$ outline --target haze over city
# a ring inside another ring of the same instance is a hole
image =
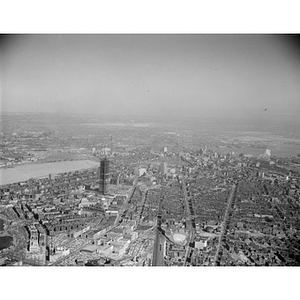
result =
[[[2,296],[25,298],[40,294],[50,295],[49,284],[55,284],[54,295],[75,299],[98,295],[118,298],[165,297],[173,300],[199,297],[239,299],[243,297],[291,298],[298,294],[298,271],[300,264],[300,66],[299,4],[294,1],[157,1],[52,1],[46,4],[36,0],[24,1],[1,2],[0,35],[0,261]]]
[[[300,108],[300,73],[299,40],[298,36],[274,35],[2,35],[0,39],[1,61],[1,112],[39,112],[131,115],[148,115],[172,118],[179,116],[186,117],[237,118],[246,118],[256,122],[265,118],[285,120],[298,119]]]
[[[300,260],[300,84],[299,36],[289,35],[1,35],[0,39],[1,53],[0,174],[0,266],[158,266],[162,267],[185,266],[300,266]]]

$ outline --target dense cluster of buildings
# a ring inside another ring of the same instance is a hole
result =
[[[5,232],[14,237],[14,244],[0,252],[1,264],[45,265],[95,265],[148,266],[152,265],[173,266],[211,266],[222,265],[243,266],[300,265],[300,230],[300,177],[294,163],[272,157],[269,151],[257,159],[246,155],[224,154],[203,147],[196,149],[169,145],[160,147],[134,146],[138,141],[125,143],[114,144],[112,134],[109,139],[98,148],[92,138],[80,136],[58,138],[56,142],[66,149],[81,144],[86,140],[90,156],[101,161],[98,168],[56,174],[0,186],[0,217],[4,222]],[[28,141],[40,141],[45,148],[50,140],[55,139],[52,132],[35,134],[28,132],[26,136],[19,134],[14,138],[26,148],[32,148]],[[8,139],[4,139],[4,148],[10,151]],[[144,140],[142,133],[137,140]],[[152,140],[157,138],[153,132]]]

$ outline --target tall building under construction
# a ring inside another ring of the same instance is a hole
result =
[[[105,194],[109,193],[108,192],[109,185],[110,181],[109,174],[109,161],[106,157],[100,161],[100,176],[99,189],[100,193]]]
[[[111,133],[110,138],[110,147],[112,153],[113,151],[113,136]]]

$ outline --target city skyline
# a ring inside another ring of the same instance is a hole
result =
[[[254,35],[167,34],[45,35],[0,35],[1,52],[0,169],[0,266],[127,266],[157,266],[164,267],[181,266],[206,267],[223,266],[300,266],[300,167],[299,96],[300,68],[298,35]]]

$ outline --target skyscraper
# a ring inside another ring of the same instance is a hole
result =
[[[105,158],[101,160],[100,165],[100,180],[99,189],[100,193],[105,194],[107,194],[108,190],[108,186],[110,181],[109,174],[109,161],[105,156]]]
[[[167,173],[167,163],[166,162],[162,162],[159,167],[159,172],[164,175]]]
[[[110,144],[111,152],[113,152],[113,136],[111,133],[110,138]]]

